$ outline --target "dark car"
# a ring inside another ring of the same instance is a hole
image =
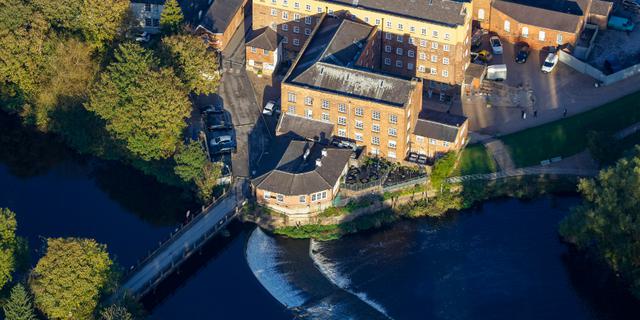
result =
[[[515,62],[521,64],[525,63],[530,53],[530,48],[528,44],[524,43],[520,43],[517,47],[518,48],[515,59]]]
[[[228,113],[224,112],[220,113],[210,113],[206,114],[205,123],[207,129],[211,131],[214,130],[228,129],[232,128],[233,124],[230,117]]]
[[[207,105],[200,107],[200,109],[203,114],[216,113],[220,113],[224,112],[224,110],[222,106],[218,104],[214,105]]]

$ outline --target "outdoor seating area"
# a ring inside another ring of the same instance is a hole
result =
[[[359,167],[353,166],[350,167],[347,174],[345,178],[345,185],[353,185],[360,184],[364,185],[371,184],[380,184],[381,179],[385,177],[388,172],[390,165],[387,161],[380,159],[374,158],[370,158],[366,160],[364,165]]]
[[[392,169],[388,174],[386,179],[383,184],[384,188],[385,187],[396,185],[412,180],[426,176],[426,172],[420,168],[401,166],[399,166]]]

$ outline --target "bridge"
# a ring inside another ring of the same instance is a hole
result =
[[[142,261],[130,272],[112,298],[117,300],[127,294],[135,298],[140,298],[154,288],[175,270],[195,252],[196,252],[210,239],[223,229],[231,220],[237,216],[240,208],[244,202],[243,190],[244,182],[237,179],[228,192],[199,214],[174,234],[158,248]]]

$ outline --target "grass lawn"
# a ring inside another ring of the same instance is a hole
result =
[[[457,168],[453,172],[450,176],[460,176],[474,174],[489,173],[496,172],[497,168],[495,162],[486,149],[484,145],[480,144],[474,144],[463,149]]]
[[[578,153],[587,148],[587,141],[586,136],[589,131],[600,131],[604,133],[611,134],[640,121],[640,91],[620,99],[583,113],[567,118],[504,136],[501,139],[510,150],[516,166],[521,167],[536,165],[543,160],[558,156],[566,157]]]

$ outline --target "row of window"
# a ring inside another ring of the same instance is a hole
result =
[[[326,199],[328,195],[326,190],[321,192],[315,193],[311,195],[311,201],[313,202],[322,200]],[[284,196],[281,194],[276,194],[275,197],[278,202],[284,202]],[[271,193],[267,191],[265,191],[263,195],[264,199],[268,200],[272,198]],[[299,195],[299,202],[302,203],[306,203],[306,197],[305,195],[301,195],[300,197]]]
[[[409,31],[411,33],[417,33],[418,31],[415,26],[406,26],[402,23],[396,23],[395,25],[391,19],[386,19],[384,26],[388,29],[394,29],[401,32]],[[443,39],[447,40],[451,40],[451,34],[447,32],[441,33],[437,30],[431,30],[431,32],[426,28],[422,27],[424,28],[420,28],[420,34],[424,36],[429,36],[434,39],[438,39],[442,36]],[[366,23],[373,24],[379,26],[383,25],[381,19],[377,18],[375,20],[371,20],[368,16],[361,17]],[[289,7],[289,0],[281,0],[281,5],[284,7]],[[293,7],[298,10],[302,8],[301,7],[299,2],[293,2]],[[312,12],[313,10],[311,5],[307,4],[305,7],[305,11]],[[317,13],[323,13],[325,8],[321,7],[317,7],[316,10]],[[271,4],[277,5],[279,0],[271,0]],[[333,14],[333,10],[328,8],[328,14]],[[278,9],[272,9],[272,15],[274,15],[273,12]],[[352,14],[353,18],[358,16]]]
[[[396,68],[403,68],[404,62],[401,60],[396,60],[395,65]],[[419,65],[418,67],[418,71],[422,73],[426,73],[427,72],[427,68],[423,65]],[[429,69],[429,74],[434,75],[438,75],[437,68],[432,67],[430,68]],[[385,58],[384,60],[384,64],[388,66],[391,66],[392,62],[390,58]],[[442,70],[441,72],[441,76],[447,78],[449,75],[449,71],[447,70]],[[407,63],[406,66],[407,70],[413,70],[414,68],[414,64],[412,63]]]
[[[312,30],[309,28],[304,28],[304,35],[308,36],[311,35]],[[293,26],[292,30],[293,32],[294,33],[299,34],[300,32],[300,27],[298,26]],[[282,24],[281,26],[281,30],[287,32],[285,31],[289,31],[289,26],[286,24]]]
[[[159,19],[153,18],[145,18],[145,26],[148,27],[159,27]]]
[[[439,145],[439,144],[438,140],[431,138],[429,140],[429,144],[434,145]],[[425,142],[424,141],[424,137],[416,135],[416,142],[421,143]],[[451,144],[450,143],[446,141],[442,141],[442,146],[447,147]]]
[[[396,42],[401,43],[405,42],[404,41],[404,36],[402,35],[396,35],[395,38]],[[428,42],[424,39],[420,39],[418,42],[421,47],[426,47],[428,46]],[[439,47],[439,43],[435,41],[431,41],[431,49],[433,49],[437,50]],[[415,38],[409,36],[408,40],[408,44],[415,45],[417,45]],[[385,39],[388,40],[393,40],[394,38],[393,34],[389,33],[385,33]],[[442,47],[444,51],[450,51],[450,45],[448,44],[442,44]]]
[[[522,27],[521,32],[521,36],[524,38],[529,38],[529,28],[527,27]],[[543,29],[538,32],[538,40],[541,41],[545,41],[546,39],[546,33]],[[506,20],[505,19],[503,29],[504,27],[504,31],[509,32],[511,31],[510,21]],[[560,45],[564,43],[563,35],[560,33],[558,33],[556,38],[556,42]]]
[[[395,50],[396,55],[401,56],[405,53],[404,52],[403,48],[399,47]],[[436,55],[430,55],[430,58],[431,62],[437,63],[439,61],[439,57]],[[442,64],[446,65],[450,65],[450,61],[449,57],[442,57]],[[415,51],[413,50],[407,50],[407,56],[411,58],[415,58]],[[420,52],[419,55],[419,59],[422,60],[427,60],[427,54],[424,52]],[[389,53],[393,53],[393,48],[391,46],[387,45],[385,47],[385,52]]]
[[[268,55],[270,54],[270,50],[265,49],[261,49],[261,50],[264,55]],[[258,51],[259,50],[255,47],[251,47],[251,52],[253,53],[257,53]]]

